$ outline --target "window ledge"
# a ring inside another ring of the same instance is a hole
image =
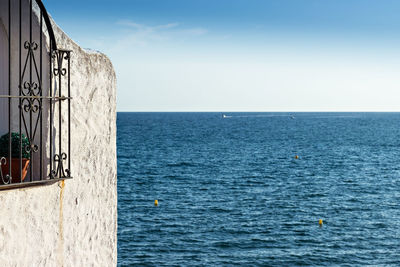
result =
[[[17,183],[5,185],[0,185],[0,191],[2,191],[14,189],[19,189],[24,188],[37,186],[42,185],[47,185],[66,180],[72,179],[72,177],[67,177],[69,178],[64,178],[50,179],[38,181],[27,182]]]

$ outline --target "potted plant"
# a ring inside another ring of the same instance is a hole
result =
[[[13,132],[11,135],[11,150],[12,150],[11,154],[12,162],[11,167],[12,165],[11,176],[14,182],[23,181],[26,177],[29,164],[30,160],[30,152],[25,149],[30,147],[30,143],[27,137],[23,134],[21,134],[22,144],[22,177],[20,177],[20,134]],[[0,158],[4,157],[6,160],[6,164],[2,166],[3,176],[9,174],[9,135],[8,133],[0,137]]]

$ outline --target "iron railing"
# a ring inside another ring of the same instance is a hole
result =
[[[71,58],[71,51],[58,48],[48,14],[41,0],[7,0],[3,0],[0,7],[8,11],[8,17],[2,19],[3,23],[7,22],[4,28],[8,30],[8,55],[3,59],[8,61],[8,73],[7,88],[0,95],[0,105],[7,106],[7,114],[0,114],[0,123],[4,124],[3,130],[8,129],[5,133],[1,133],[8,142],[5,155],[0,155],[0,189],[32,185],[61,180],[71,178],[71,84],[70,80]],[[29,162],[25,163],[23,156],[28,154]],[[19,155],[14,158],[16,149]],[[27,143],[23,143],[26,136]]]

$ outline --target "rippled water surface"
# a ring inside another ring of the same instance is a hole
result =
[[[118,113],[118,266],[154,266],[173,265],[208,266],[241,265],[246,266],[355,265],[400,266],[400,113],[226,113],[226,119],[219,113]],[[323,219],[324,225],[319,228],[318,219]],[[155,198],[159,201],[158,207],[153,206]]]

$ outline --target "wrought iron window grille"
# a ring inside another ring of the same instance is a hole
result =
[[[72,51],[58,48],[50,20],[46,10],[41,0],[0,0],[0,8],[7,12],[0,13],[0,22],[4,25],[3,36],[0,40],[2,47],[8,47],[4,51],[0,64],[8,69],[0,80],[0,111],[0,133],[7,141],[7,149],[1,149],[7,153],[0,155],[0,190],[10,188],[27,186],[58,181],[71,178],[71,77],[70,72]],[[23,155],[28,155],[29,161],[25,164]],[[25,136],[28,144],[22,144]],[[17,151],[19,156],[14,157]]]

